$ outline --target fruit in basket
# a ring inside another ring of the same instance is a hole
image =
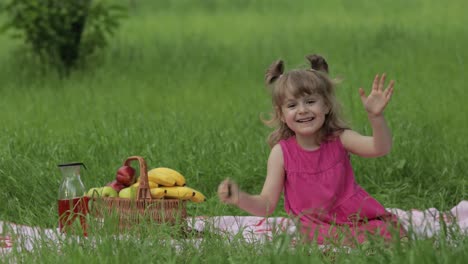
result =
[[[177,185],[178,186],[185,186],[186,182],[186,181],[183,175],[182,175],[178,172],[172,169],[163,167],[159,167],[148,171],[148,176],[149,180],[155,182],[160,185],[162,185],[168,187]]]
[[[152,188],[150,189],[151,197],[155,199],[156,199],[164,197],[164,196],[166,192],[163,188]]]
[[[149,186],[150,190],[152,188],[157,188],[158,186],[158,184],[152,181],[148,181]],[[137,188],[139,187],[140,183],[138,180],[137,182],[132,185],[132,187]]]
[[[186,191],[191,193],[189,194],[191,194],[188,199],[193,202],[200,203],[206,201],[206,198],[201,192],[190,187],[183,187],[187,189]]]
[[[99,197],[101,196],[103,187],[95,187],[90,189],[89,189],[87,193],[86,192],[86,196],[91,197]]]
[[[120,190],[121,190],[126,187],[126,186],[116,180],[113,181],[105,185],[108,186],[109,186],[113,188],[116,192],[120,192]]]
[[[194,195],[189,199],[193,202],[199,203],[204,202],[206,201],[206,197],[200,192],[196,190],[192,190],[194,191]]]
[[[173,187],[158,187],[166,191],[165,192],[164,197],[169,198],[176,199],[187,200],[191,198],[194,194],[193,189],[183,186],[175,186]]]
[[[159,187],[159,184],[153,180],[148,177],[148,181],[151,185],[152,182],[154,185],[158,185]],[[140,182],[140,178],[142,177],[138,177],[136,183],[139,183]],[[152,186],[151,188],[153,188]],[[156,188],[155,186],[154,188]]]
[[[102,188],[101,196],[104,197],[118,197],[118,192],[113,188],[109,186],[106,186]]]
[[[120,167],[117,172],[116,179],[117,181],[127,187],[131,185],[134,181],[135,170],[130,166],[123,165],[125,166]]]
[[[118,197],[118,192],[111,187],[110,186],[106,186],[104,187],[97,187],[89,189],[89,190],[86,195],[86,196],[91,197]]]
[[[134,199],[136,198],[137,190],[136,188],[132,187],[127,187],[123,189],[117,195],[121,198]]]

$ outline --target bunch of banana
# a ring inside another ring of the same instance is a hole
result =
[[[156,188],[160,186],[156,183],[152,181],[148,181],[149,185],[150,188],[153,189],[151,188]],[[137,181],[137,182],[132,185],[132,187],[137,188],[138,188],[140,184],[139,177]]]
[[[155,199],[161,198],[164,197],[165,193],[165,190],[158,187],[160,186],[155,182],[149,180],[148,182],[150,189],[151,197]],[[140,184],[140,177],[138,177],[137,180],[131,187],[136,188],[138,188]]]
[[[206,201],[206,197],[200,192],[190,187],[186,186],[186,181],[183,175],[176,171],[172,169],[168,168],[160,167],[148,171],[148,180],[151,186],[151,182],[159,186],[156,188],[151,187],[151,192],[153,198],[159,198],[163,197],[171,199],[175,199],[188,200],[199,203]]]
[[[200,192],[192,188],[185,186],[174,186],[172,187],[160,187],[160,189],[164,189],[165,193],[164,197],[175,199],[188,200],[199,203],[202,202],[206,201],[206,197]]]
[[[153,199],[157,199],[162,198],[165,196],[166,192],[164,189],[158,187],[156,188],[151,188],[150,190],[151,196]]]
[[[196,190],[193,190],[193,196],[189,199],[193,202],[199,203],[204,202],[206,201],[206,197],[200,192]]]
[[[160,167],[161,168],[156,168],[149,171],[148,172],[148,177],[149,181],[152,181],[160,185],[168,187],[173,186],[185,186],[186,182],[186,181],[183,175],[182,175],[178,172],[172,169],[168,168]]]

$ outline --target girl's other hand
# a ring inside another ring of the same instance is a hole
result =
[[[237,184],[233,181],[228,178],[223,181],[218,187],[218,196],[221,201],[221,202],[229,204],[237,205],[239,201],[239,188]]]
[[[384,73],[379,80],[379,75],[377,74],[374,79],[371,92],[367,97],[363,88],[359,88],[359,93],[363,104],[365,108],[369,115],[369,116],[373,117],[380,116],[383,112],[383,111],[390,100],[393,93],[394,82],[392,79],[386,89],[384,91],[384,87],[385,79],[386,75]]]

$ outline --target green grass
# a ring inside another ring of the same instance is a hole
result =
[[[467,197],[467,142],[463,136],[468,135],[466,93],[468,51],[466,1],[441,2],[437,1],[331,1],[323,2],[301,1],[138,1],[98,62],[61,80],[53,71],[45,70],[18,49],[20,42],[0,34],[0,167],[0,216],[1,220],[49,228],[56,227],[56,196],[61,176],[56,164],[72,161],[83,161],[88,167],[81,177],[88,188],[103,185],[113,179],[116,170],[128,156],[139,155],[145,158],[149,167],[168,166],[187,176],[188,184],[206,194],[209,200],[202,205],[189,204],[189,215],[246,215],[243,211],[220,204],[216,197],[217,184],[226,177],[236,179],[244,190],[255,193],[261,191],[269,149],[265,141],[270,130],[261,123],[259,115],[270,111],[270,101],[263,85],[263,73],[270,63],[282,57],[288,69],[305,65],[304,56],[311,53],[322,53],[329,62],[332,76],[344,78],[338,93],[352,127],[363,133],[371,133],[357,93],[358,86],[369,88],[374,74],[384,71],[396,81],[396,91],[385,114],[394,136],[394,148],[387,157],[376,159],[352,158],[358,182],[387,207],[449,209]],[[158,241],[149,227],[148,235],[142,240],[117,241],[108,237],[94,250],[92,262],[154,261],[155,257],[166,262],[283,262],[287,260],[309,263],[313,261],[346,263],[367,262],[439,262],[456,263],[466,258],[468,246],[464,237],[456,238],[457,247],[441,244],[436,247],[432,240],[411,241],[401,246],[374,247],[375,254],[359,249],[350,254],[340,253],[332,257],[301,247],[293,251],[279,250],[275,244],[260,246],[241,242],[225,245],[223,238],[207,236],[200,248],[189,244],[185,250],[178,252],[168,245],[149,245]],[[88,260],[87,245],[81,246],[72,243],[60,251],[47,247],[23,257],[28,261],[55,262],[65,255],[73,262]],[[274,215],[284,215],[281,202]]]

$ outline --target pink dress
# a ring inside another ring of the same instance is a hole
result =
[[[344,239],[344,243],[364,242],[369,234],[378,234],[387,240],[391,239],[391,230],[398,230],[402,236],[402,229],[395,229],[397,222],[395,216],[385,210],[383,206],[356,183],[348,152],[344,148],[339,138],[323,142],[318,149],[311,151],[304,150],[297,142],[294,136],[279,142],[283,152],[285,172],[284,193],[284,204],[286,212],[294,217],[299,218],[302,232],[306,234],[310,240],[315,240],[320,244],[335,242]]]

